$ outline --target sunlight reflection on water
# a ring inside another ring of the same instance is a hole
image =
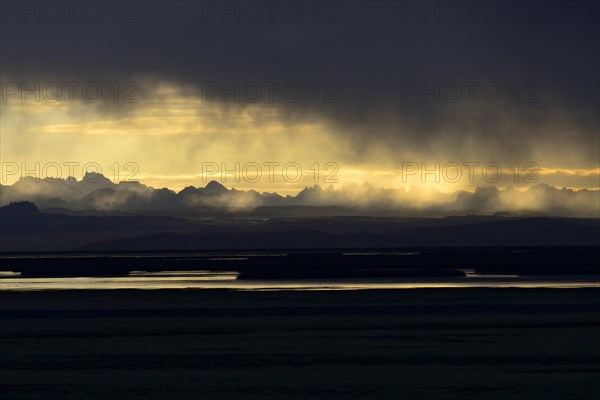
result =
[[[140,289],[145,290],[170,289],[220,289],[266,291],[281,290],[348,290],[393,289],[450,288],[472,288],[476,287],[493,288],[600,288],[600,277],[563,276],[533,277],[503,276],[484,276],[478,275],[461,278],[421,278],[399,279],[329,279],[307,280],[237,280],[237,272],[191,271],[162,271],[158,272],[132,271],[129,276],[121,277],[64,277],[22,278],[15,274],[0,273],[0,290],[5,291],[83,290]]]

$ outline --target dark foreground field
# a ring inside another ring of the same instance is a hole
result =
[[[435,289],[417,290],[336,292],[125,291],[0,293],[0,398],[5,399],[380,399],[600,399],[600,289]]]

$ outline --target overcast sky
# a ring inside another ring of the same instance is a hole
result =
[[[538,180],[557,186],[597,188],[599,159],[599,5],[595,2],[406,2],[402,1],[270,2],[155,1],[119,2],[116,10],[112,2],[74,2],[71,9],[61,2],[53,9],[44,2],[2,2],[0,62],[2,85],[1,162],[34,163],[97,162],[108,177],[114,164],[136,163],[135,177],[154,185],[175,188],[202,184],[203,163],[226,164],[228,168],[253,162],[263,166],[265,162],[298,163],[306,177],[297,182],[243,180],[234,186],[283,191],[324,179],[325,171],[315,180],[314,164],[336,163],[338,184],[365,182],[384,187],[401,187],[406,168],[476,162],[500,165],[505,176],[498,184],[515,184],[510,167],[536,164]],[[490,183],[478,177],[472,182],[447,183],[442,175],[440,189],[451,190]],[[54,102],[58,87],[63,97]],[[98,87],[103,95],[94,101]]]

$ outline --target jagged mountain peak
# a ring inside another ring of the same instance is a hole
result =
[[[225,193],[230,191],[225,187],[225,186],[218,182],[214,180],[212,180],[205,186],[204,191],[205,193],[216,194],[220,194]]]

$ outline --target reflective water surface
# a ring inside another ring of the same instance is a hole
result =
[[[151,290],[164,289],[219,289],[263,291],[268,290],[349,290],[394,289],[445,288],[469,288],[473,287],[502,288],[510,287],[521,288],[600,288],[600,276],[546,276],[542,277],[507,275],[478,275],[467,272],[467,276],[458,278],[414,278],[392,279],[349,279],[289,280],[237,280],[237,272],[191,271],[169,271],[157,272],[131,271],[128,277],[82,277],[32,278],[20,277],[18,273],[7,271],[0,271],[0,290],[5,291],[83,290],[135,289]]]

